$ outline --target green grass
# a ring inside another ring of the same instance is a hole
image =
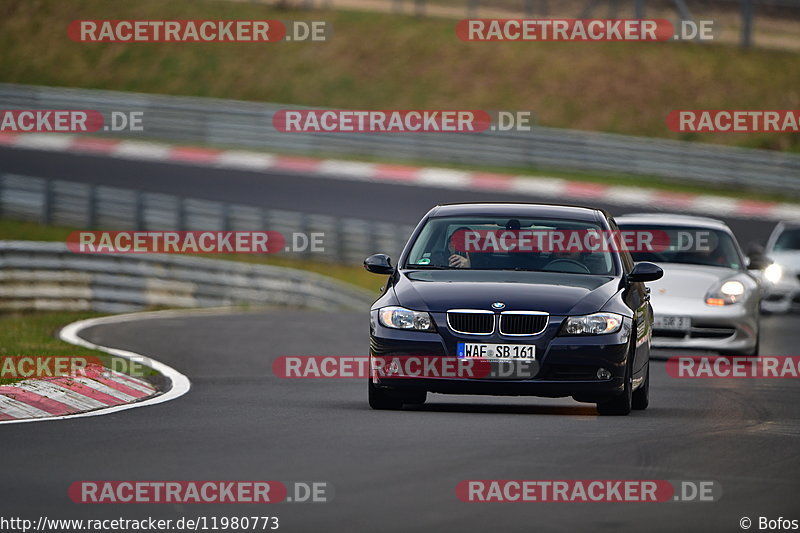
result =
[[[12,313],[0,313],[0,356],[58,356],[97,357],[105,366],[121,370],[128,367],[122,363],[126,360],[100,352],[72,345],[57,338],[56,333],[61,327],[78,320],[100,316],[96,313],[84,312],[16,312]],[[0,385],[16,382],[21,379],[0,378]],[[153,370],[147,368],[145,375],[151,375],[158,374]],[[112,361],[120,359],[120,362],[116,364]]]
[[[761,49],[745,50],[722,44],[630,43],[466,43],[455,38],[453,20],[364,12],[282,10],[256,3],[197,0],[139,0],[135,2],[110,2],[106,0],[5,0],[0,7],[0,81],[216,97],[347,108],[455,108],[532,110],[541,125],[796,151],[800,150],[800,134],[679,134],[668,131],[664,119],[671,110],[684,108],[757,109],[795,109],[800,107],[800,55],[793,52]],[[326,43],[223,44],[137,43],[86,44],[68,40],[66,26],[74,19],[126,19],[188,18],[327,20],[333,25],[332,39]]]

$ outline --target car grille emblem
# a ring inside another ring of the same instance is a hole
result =
[[[492,308],[497,310],[505,308],[505,304],[502,302],[495,302],[493,303],[492,304]]]

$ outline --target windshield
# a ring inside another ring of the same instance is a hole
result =
[[[510,270],[607,275],[616,275],[618,262],[613,251],[600,250],[594,251],[582,246],[551,246],[554,236],[564,240],[575,239],[583,244],[588,236],[601,234],[604,230],[596,224],[573,220],[494,217],[479,216],[475,217],[442,217],[429,219],[414,242],[403,268],[436,269]]]
[[[788,229],[782,232],[777,239],[773,247],[773,251],[781,251],[800,250],[800,228],[795,229]]]
[[[673,263],[723,267],[737,270],[742,268],[742,260],[734,241],[729,234],[723,231],[699,227],[648,225],[631,225],[619,224],[622,229],[627,230],[660,231],[668,235],[668,246],[656,251],[632,251],[633,261],[648,261],[656,263]]]

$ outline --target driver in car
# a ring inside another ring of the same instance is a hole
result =
[[[447,238],[447,247],[446,251],[442,251],[434,252],[431,256],[431,260],[432,264],[442,266],[448,266],[452,268],[471,268],[471,262],[470,255],[468,252],[459,250],[456,243],[459,239],[456,238],[458,232],[471,231],[471,228],[463,226],[452,231]],[[460,239],[463,244],[463,235]]]

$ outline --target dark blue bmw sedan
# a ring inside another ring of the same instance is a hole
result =
[[[428,212],[417,226],[395,265],[387,255],[377,254],[364,260],[367,271],[390,276],[380,296],[370,311],[370,353],[369,404],[376,409],[400,409],[405,404],[424,404],[428,393],[568,397],[578,401],[596,403],[600,414],[626,415],[633,409],[645,409],[648,404],[649,378],[649,354],[653,315],[645,282],[659,279],[663,273],[654,263],[634,263],[629,252],[609,238],[619,231],[612,217],[602,210],[584,207],[513,203],[473,203],[436,206]]]

